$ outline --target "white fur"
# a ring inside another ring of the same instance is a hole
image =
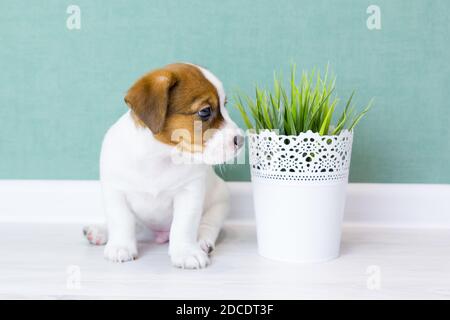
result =
[[[142,224],[155,231],[170,231],[169,252],[173,265],[182,268],[203,268],[210,263],[208,252],[213,248],[229,208],[229,195],[225,182],[216,176],[211,166],[204,163],[177,163],[173,161],[174,147],[163,144],[154,138],[150,130],[136,126],[128,111],[108,131],[103,142],[100,161],[100,177],[108,229],[101,232],[102,243],[107,233],[108,241],[105,248],[105,257],[111,261],[122,262],[134,259],[138,256],[136,236],[136,223]],[[221,82],[208,71],[200,68],[204,75],[218,90],[222,112],[226,124],[214,135],[205,148],[205,155],[213,155],[212,163],[224,162],[228,157],[227,152],[220,152],[221,149],[235,152],[232,137],[239,129],[230,118],[224,107],[225,96]]]

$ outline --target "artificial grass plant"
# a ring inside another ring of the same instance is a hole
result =
[[[303,72],[298,84],[296,82],[296,68],[295,63],[291,69],[288,89],[284,88],[282,79],[274,74],[274,86],[272,91],[255,87],[255,100],[251,99],[248,95],[238,94],[234,97],[236,107],[240,112],[245,124],[248,129],[253,129],[257,132],[265,129],[275,131],[279,134],[288,135],[296,135],[310,130],[321,135],[338,135],[345,129],[351,131],[371,108],[373,100],[360,112],[356,112],[352,102],[354,91],[349,97],[342,112],[338,118],[335,125],[332,124],[339,101],[338,97],[334,96],[336,76],[329,76],[328,67],[323,78],[319,72]]]

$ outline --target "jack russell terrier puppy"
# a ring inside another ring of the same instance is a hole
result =
[[[125,100],[130,109],[107,132],[103,142],[100,160],[100,177],[107,224],[107,228],[92,226],[84,228],[84,233],[90,243],[97,245],[106,244],[104,255],[106,259],[116,262],[123,262],[135,259],[138,255],[136,235],[137,227],[142,225],[153,231],[157,243],[169,242],[169,253],[173,266],[194,269],[206,267],[210,263],[209,254],[214,248],[218,235],[229,209],[229,194],[225,182],[216,175],[211,165],[224,163],[234,158],[243,145],[244,139],[239,128],[231,119],[225,107],[226,98],[222,82],[208,70],[193,64],[175,63],[153,71],[140,78],[128,91]]]

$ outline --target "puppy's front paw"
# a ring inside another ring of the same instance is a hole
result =
[[[137,249],[135,244],[131,245],[118,245],[111,243],[108,242],[105,248],[104,253],[104,257],[108,260],[115,262],[119,262],[120,263],[129,261],[134,260],[138,257],[138,254]]]
[[[190,246],[184,248],[181,250],[171,250],[170,254],[172,263],[176,267],[187,269],[197,269],[204,268],[211,263],[207,253],[198,246]]]

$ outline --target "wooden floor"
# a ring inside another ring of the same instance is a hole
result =
[[[330,262],[312,265],[300,265],[270,261],[258,256],[256,252],[255,230],[252,224],[227,224],[223,238],[213,256],[213,264],[205,270],[181,270],[171,267],[167,253],[167,245],[157,245],[147,241],[140,244],[140,257],[137,261],[121,264],[114,264],[103,259],[101,247],[92,247],[82,238],[81,226],[73,224],[62,225],[48,224],[0,224],[0,298],[6,299],[23,298],[54,299],[106,299],[110,298],[167,299],[328,299],[366,299],[425,298],[450,299],[450,230],[438,229],[397,229],[373,227],[346,227],[344,231],[341,258]]]

